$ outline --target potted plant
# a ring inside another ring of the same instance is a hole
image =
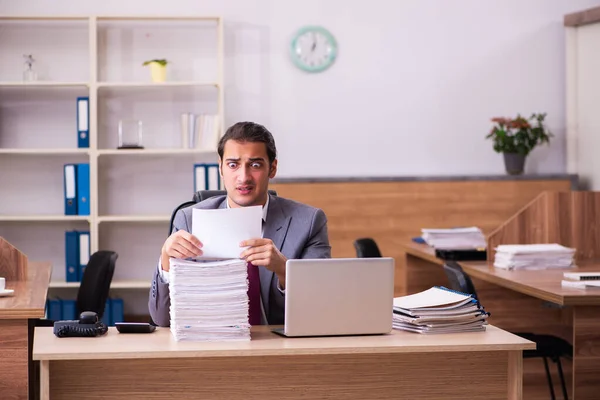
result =
[[[495,151],[504,155],[505,168],[507,173],[513,175],[517,175],[523,173],[526,157],[538,144],[549,143],[550,139],[553,135],[547,129],[544,125],[544,120],[547,113],[534,113],[527,119],[518,114],[515,119],[500,117],[492,118],[491,121],[495,123],[490,132],[486,137],[493,140]]]
[[[166,59],[153,59],[155,60],[150,60],[143,63],[143,66],[150,66],[151,72],[151,77],[153,82],[164,82],[166,79],[166,67],[168,63]]]

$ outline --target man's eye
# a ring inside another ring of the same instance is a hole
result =
[[[254,168],[260,168],[261,166],[261,164],[259,163],[253,163],[250,165]]]
[[[229,168],[234,168],[238,165],[237,164],[233,162],[229,162],[231,163],[228,163]]]

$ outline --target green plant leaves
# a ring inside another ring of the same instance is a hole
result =
[[[153,59],[155,60],[150,60],[143,63],[143,66],[146,66],[152,63],[157,63],[163,66],[166,66],[168,62],[166,59]]]
[[[496,152],[501,153],[516,153],[524,155],[528,155],[537,145],[549,142],[553,134],[547,130],[543,123],[547,113],[534,113],[527,119],[518,114],[516,118],[512,119],[508,118],[493,118],[492,120],[495,124],[486,138],[493,140],[493,147]]]

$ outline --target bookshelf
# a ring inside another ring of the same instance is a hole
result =
[[[167,236],[171,212],[179,204],[190,199],[193,192],[193,163],[216,162],[216,139],[223,134],[224,120],[223,60],[223,19],[217,16],[57,16],[53,17],[23,16],[19,17],[0,17],[0,171],[0,186],[3,194],[0,198],[0,234],[36,260],[49,261],[54,265],[50,288],[61,294],[75,290],[80,284],[65,282],[65,254],[64,231],[73,230],[90,230],[90,251],[113,250],[119,254],[112,287],[125,297],[125,314],[147,315],[147,293],[162,244]],[[63,166],[68,163],[90,163],[90,216],[64,216]],[[220,126],[213,145],[190,149],[182,145],[181,113],[215,114]],[[120,119],[142,120],[144,149],[118,149],[117,127]],[[77,148],[76,97],[89,96],[90,148]],[[149,68],[141,66],[144,61],[163,58],[169,60],[166,82],[152,83]],[[23,80],[24,54],[32,54],[38,79],[29,83]]]

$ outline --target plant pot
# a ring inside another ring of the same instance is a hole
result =
[[[153,82],[165,82],[166,78],[166,65],[164,66],[158,63],[154,62],[153,62],[149,64],[151,72],[151,77]]]
[[[518,153],[503,153],[506,172],[511,175],[519,175],[523,173],[526,159],[526,155]]]

